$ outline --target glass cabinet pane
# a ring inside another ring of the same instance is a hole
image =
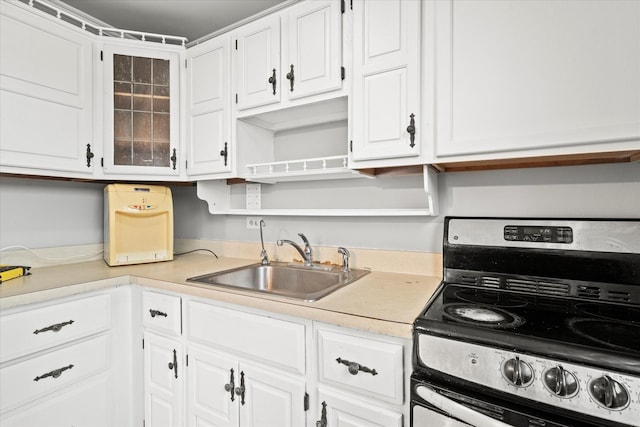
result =
[[[114,73],[113,89],[114,97],[114,165],[170,167],[170,75],[169,60],[121,55],[116,54],[113,61]]]

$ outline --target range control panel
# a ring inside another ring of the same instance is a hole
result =
[[[535,355],[523,354],[435,336],[421,334],[418,338],[418,357],[419,363],[432,369],[513,395],[599,418],[605,419],[625,425],[640,426],[640,377],[565,362],[561,362]]]
[[[573,242],[573,230],[571,227],[561,226],[519,225],[504,225],[504,239],[508,241],[536,242],[555,243],[563,243],[568,244]]]

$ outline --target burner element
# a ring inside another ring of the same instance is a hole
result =
[[[595,343],[617,350],[640,352],[640,325],[627,322],[609,321],[605,319],[595,319],[573,318],[568,320],[568,326],[577,334]]]
[[[455,321],[467,324],[482,326],[486,326],[499,329],[516,328],[525,323],[524,319],[514,314],[500,308],[489,306],[473,304],[457,303],[443,305],[443,311],[445,316]]]

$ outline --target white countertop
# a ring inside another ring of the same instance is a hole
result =
[[[251,291],[187,282],[186,278],[253,264],[251,260],[235,258],[216,258],[211,255],[190,254],[176,257],[174,261],[130,266],[110,267],[102,260],[56,266],[32,268],[31,275],[9,280],[0,285],[0,310],[115,286],[133,284],[200,297],[253,308],[404,338],[411,338],[412,323],[436,289],[440,281],[440,277],[397,273],[373,272],[315,302],[307,302]]]

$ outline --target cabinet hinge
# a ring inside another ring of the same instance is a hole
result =
[[[103,51],[101,51],[100,54],[100,60],[103,61]]]
[[[350,152],[353,152],[353,142],[354,141],[350,140]]]
[[[341,80],[345,80],[346,72],[345,67],[341,67]]]
[[[102,167],[104,167],[104,159],[105,158],[101,157],[101,162],[100,160],[101,166]]]
[[[344,14],[345,12],[345,0],[341,0],[341,13]]]
[[[309,409],[310,404],[309,401],[309,394],[305,392],[304,399],[304,411],[308,411]]]

